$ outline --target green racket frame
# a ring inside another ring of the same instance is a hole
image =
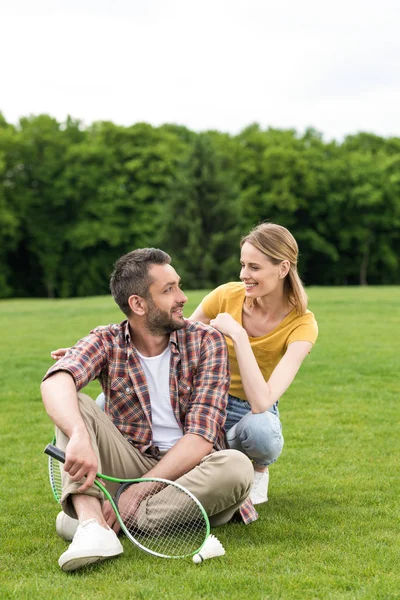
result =
[[[207,513],[202,505],[196,497],[188,490],[179,484],[162,478],[119,479],[99,473],[97,473],[94,483],[99,488],[110,503],[114,511],[122,530],[128,538],[133,543],[142,550],[150,554],[163,558],[184,558],[192,556],[200,552],[210,534],[210,525]],[[201,544],[196,548],[185,554],[166,554],[158,552],[148,548],[137,540],[135,538],[126,527],[121,517],[116,504],[113,498],[106,488],[98,479],[121,484],[119,485],[147,482],[160,482],[178,489],[187,495],[197,505],[205,526],[204,538]],[[65,461],[65,453],[61,450],[52,444],[48,444],[44,451],[49,457],[49,475],[54,497],[60,503],[61,491],[58,487],[57,477],[56,462],[60,468]]]

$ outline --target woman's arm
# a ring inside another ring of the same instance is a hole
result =
[[[69,350],[69,346],[68,348],[60,348],[56,350],[51,351],[51,358],[52,358],[57,361],[58,360],[62,358],[67,352]]]
[[[207,317],[202,307],[201,303],[192,314],[189,318],[189,320],[194,321],[199,321],[207,325],[210,324],[210,318]]]
[[[294,379],[304,359],[312,348],[312,343],[307,341],[297,341],[290,344],[286,352],[272,373],[268,381],[265,381],[252,350],[247,333],[244,328],[227,313],[221,313],[214,319],[210,321],[211,325],[232,339],[237,358],[244,391],[253,413],[260,413],[266,411],[284,394]]]

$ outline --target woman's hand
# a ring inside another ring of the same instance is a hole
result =
[[[66,353],[69,349],[70,348],[59,348],[59,349],[52,351],[51,352],[51,357],[56,361],[62,358]]]
[[[243,333],[246,333],[243,327],[228,313],[219,313],[216,318],[210,321],[210,325],[218,330],[225,335],[233,339],[238,336],[243,335]]]

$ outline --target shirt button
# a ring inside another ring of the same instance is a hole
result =
[[[128,387],[127,389],[126,387],[126,393],[130,393],[131,391],[132,390]]]

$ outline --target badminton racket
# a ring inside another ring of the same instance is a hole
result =
[[[52,492],[55,500],[59,503],[61,502],[62,488],[62,473],[63,469],[62,464],[59,460],[55,459],[52,455],[48,455],[48,472],[49,480]],[[50,445],[54,445],[56,441],[55,436]]]
[[[182,558],[192,556],[200,552],[210,533],[209,520],[204,508],[194,495],[178,483],[160,478],[121,479],[97,473],[94,484],[99,488],[110,503],[114,511],[122,530],[130,541],[142,550],[156,556],[166,558]],[[50,443],[45,449],[45,453],[60,463],[65,463],[65,453]],[[120,484],[114,499],[100,480]],[[52,480],[57,480],[55,475]]]

